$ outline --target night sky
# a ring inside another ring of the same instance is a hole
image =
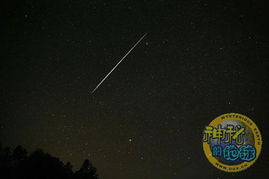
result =
[[[79,168],[84,159],[89,158],[97,169],[102,179],[139,179],[218,178],[248,178],[268,175],[269,161],[268,129],[269,103],[269,15],[266,0],[184,0],[126,1],[77,0],[53,1],[22,0],[2,5],[1,36],[1,84],[0,99],[1,103],[0,140],[3,145],[14,147],[21,144],[30,151],[40,148],[64,161],[70,161],[75,169]],[[222,172],[209,163],[204,154],[202,146],[202,134],[204,127],[221,114],[231,112],[241,113],[252,119],[260,128],[263,138],[263,146],[261,156],[253,166],[246,171],[235,174]],[[137,41],[144,33],[149,33],[93,94],[90,93],[104,77]]]

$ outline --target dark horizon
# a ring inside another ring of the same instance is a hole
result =
[[[92,164],[90,160],[86,159],[84,160],[79,169],[75,170],[70,162],[62,162],[60,159],[45,152],[41,148],[29,153],[26,149],[21,146],[17,146],[16,148],[12,149],[9,147],[3,147],[0,142],[0,177],[6,179],[10,178],[15,179],[27,178],[28,179],[49,179],[47,178],[54,179],[99,179],[99,174],[98,176],[97,170]]]

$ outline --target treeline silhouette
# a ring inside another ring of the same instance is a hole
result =
[[[22,146],[17,146],[13,151],[9,148],[3,148],[0,143],[0,179],[100,179],[97,173],[97,169],[93,166],[89,160],[85,160],[79,170],[75,172],[73,172],[71,163],[67,162],[68,163],[64,163],[58,158],[54,157],[47,153],[45,153],[41,150],[37,150],[29,154]]]

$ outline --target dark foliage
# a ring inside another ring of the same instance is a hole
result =
[[[13,151],[9,148],[2,148],[0,144],[0,178],[7,179],[99,179],[96,168],[93,166],[89,160],[85,160],[81,167],[78,171],[74,172],[73,173],[72,166],[69,162],[65,164],[57,158],[53,157],[49,154],[45,153],[41,150],[37,150],[32,153],[28,155],[26,150],[20,146],[16,147]]]

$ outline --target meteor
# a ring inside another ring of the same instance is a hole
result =
[[[91,94],[93,94],[106,79],[118,66],[131,52],[144,38],[147,34],[146,32],[134,45],[120,60],[112,69],[100,82],[92,91]]]

